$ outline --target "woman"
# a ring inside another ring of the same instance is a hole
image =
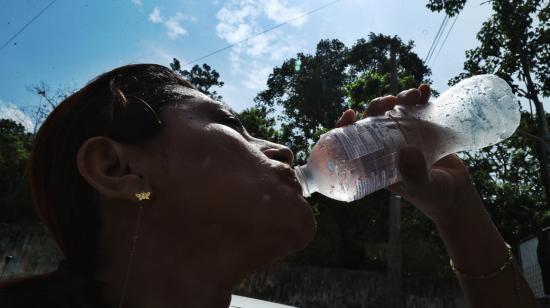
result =
[[[253,270],[305,247],[314,236],[314,219],[307,201],[303,198],[292,169],[293,154],[287,147],[252,137],[245,130],[229,107],[202,94],[169,69],[158,65],[141,64],[125,66],[103,74],[60,104],[50,115],[37,134],[30,163],[31,183],[35,204],[66,258],[59,270],[49,275],[11,282],[0,289],[3,307],[228,307],[232,288]],[[474,307],[535,307],[533,296],[511,260],[504,242],[485,211],[464,166],[455,155],[444,158],[428,171],[421,152],[412,146],[401,150],[399,166],[405,181],[389,189],[408,199],[434,221],[456,266],[464,275],[458,274],[465,294]],[[377,99],[371,103],[363,116],[377,116],[399,104],[411,105],[428,103],[429,87],[423,84],[420,88]],[[355,113],[348,109],[339,120],[337,127],[355,122]]]

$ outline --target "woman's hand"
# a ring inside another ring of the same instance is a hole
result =
[[[477,199],[477,193],[472,183],[467,169],[457,155],[453,154],[442,158],[430,168],[427,167],[424,156],[420,150],[413,146],[405,146],[398,152],[398,168],[403,180],[399,183],[389,186],[388,190],[402,196],[413,204],[436,223],[444,223],[452,218],[468,204]],[[377,98],[370,102],[361,118],[381,115],[399,105],[406,107],[421,104],[427,104],[430,94],[430,89],[428,85],[422,85],[417,89],[412,89],[404,91],[395,96],[388,96]],[[351,124],[356,121],[355,111],[347,110],[336,123],[337,127]]]
[[[471,276],[483,277],[488,273],[495,273],[495,269],[500,269],[490,278],[466,279],[461,275],[457,275],[467,301],[472,308],[485,307],[538,307],[535,298],[523,276],[517,274],[519,270],[516,264],[502,268],[508,258],[508,250],[502,237],[488,215],[463,163],[456,155],[449,155],[441,159],[430,168],[427,167],[423,154],[417,147],[405,146],[398,153],[398,165],[403,181],[386,188],[407,199],[433,221],[455,266]],[[378,98],[370,102],[362,118],[381,115],[396,105],[411,106],[428,103],[430,88],[426,85],[422,85],[417,89],[404,91],[397,95]],[[347,110],[336,123],[337,127],[354,123],[356,119],[354,110]]]

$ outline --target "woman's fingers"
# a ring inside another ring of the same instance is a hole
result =
[[[446,156],[437,161],[434,165],[435,166],[453,169],[456,170],[467,170],[467,168],[457,154],[450,154]]]
[[[420,150],[413,146],[405,146],[398,152],[398,167],[402,180],[401,182],[388,187],[387,189],[392,192],[400,195],[412,201],[419,201],[427,197],[428,193],[433,190],[431,178],[424,156]]]
[[[367,106],[366,110],[362,113],[362,118],[374,116],[378,116],[383,114],[387,111],[393,109],[397,103],[397,97],[389,95],[384,97],[380,97],[372,100]]]
[[[423,153],[417,148],[413,146],[405,146],[400,149],[398,156],[398,167],[405,186],[405,190],[408,192],[421,191],[427,191],[426,189],[430,181],[428,168]]]
[[[353,124],[356,120],[356,115],[354,110],[350,109],[349,109],[345,111],[340,118],[336,121],[335,126],[336,127],[347,126],[345,125]]]
[[[396,96],[389,95],[384,97],[380,97],[373,100],[368,104],[366,109],[363,113],[361,118],[373,116],[378,116],[383,114],[387,111],[393,109],[396,105],[413,106],[419,104],[427,104],[430,96],[430,87],[425,84],[421,84],[418,89],[414,89],[414,88],[407,90],[401,92]]]
[[[413,106],[420,103],[421,97],[421,91],[418,89],[413,89],[415,88],[407,90],[400,92],[397,96],[397,104],[402,105],[409,106]]]
[[[426,84],[421,84],[418,89],[420,91],[421,95],[420,100],[420,104],[427,104],[431,95],[430,86]]]

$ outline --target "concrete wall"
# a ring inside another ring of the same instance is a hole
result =
[[[57,268],[61,255],[49,234],[39,227],[28,227],[17,225],[0,224],[0,280],[53,271]],[[7,266],[5,262],[6,256],[12,256],[12,259]]]
[[[235,294],[253,297],[300,307],[316,307],[320,308],[347,307],[359,307],[363,308],[378,307],[384,307],[386,290],[385,281],[385,273],[359,271],[342,269],[299,266],[280,263],[254,273],[235,290]],[[461,308],[466,307],[456,281],[437,281],[432,279],[406,278],[403,290],[403,307],[430,308]]]
[[[385,273],[360,271],[332,268],[324,268],[301,266],[280,263],[260,270],[248,277],[233,293],[239,295],[246,296],[301,307],[331,308],[338,307],[383,307],[386,289],[385,284]],[[61,256],[50,236],[43,229],[35,227],[31,228],[15,225],[0,224],[0,280],[48,272],[56,269]],[[403,294],[403,308],[462,308],[466,307],[456,281],[442,281],[429,278],[409,277],[404,279]],[[541,308],[550,308],[550,300],[541,300]],[[7,267],[4,260],[7,255],[14,256]]]

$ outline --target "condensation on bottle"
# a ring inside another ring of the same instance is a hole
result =
[[[367,195],[402,180],[397,168],[398,150],[405,145],[414,145],[422,151],[429,167],[448,154],[464,151],[480,149],[497,143],[511,136],[519,125],[520,119],[519,103],[507,82],[494,75],[479,75],[461,81],[428,104],[405,107],[399,105],[380,116],[367,118],[346,126],[334,129],[322,135],[313,148],[306,164],[295,168],[298,180],[303,188],[304,196],[309,197],[314,191],[334,199],[349,202],[360,199]]]

